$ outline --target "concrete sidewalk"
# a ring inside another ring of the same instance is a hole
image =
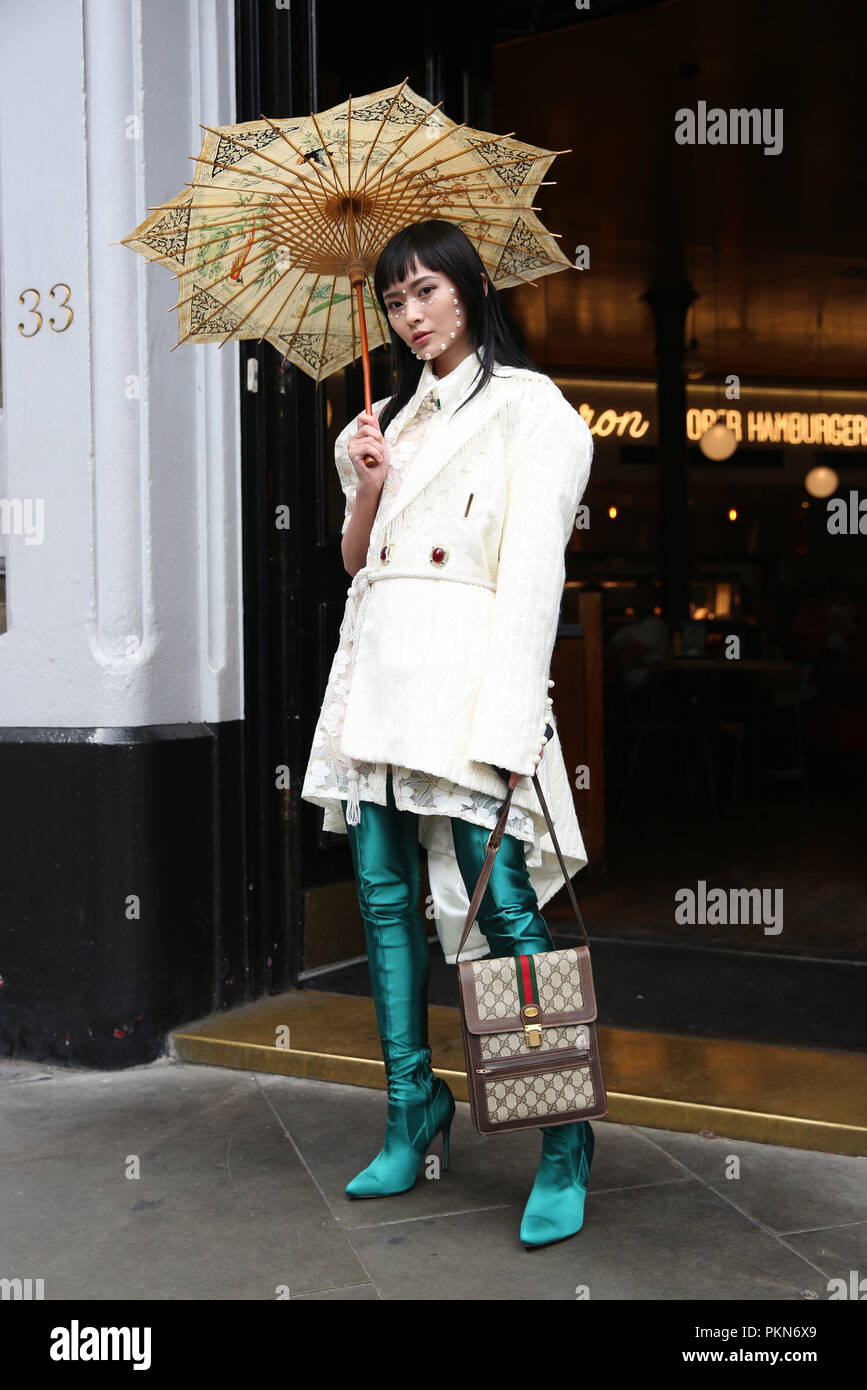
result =
[[[381,1148],[387,1104],[382,1090],[162,1060],[123,1072],[91,1072],[17,1061],[0,1062],[0,1206],[3,1212],[0,1278],[43,1278],[46,1300],[236,1300],[311,1299],[574,1300],[581,1285],[593,1300],[828,1300],[828,1280],[867,1270],[867,1159],[594,1121],[596,1147],[583,1231],[565,1242],[530,1252],[517,1239],[521,1215],[535,1172],[540,1138],[533,1132],[484,1139],[473,1127],[467,1104],[459,1102],[451,1137],[451,1171],[392,1198],[352,1202],[342,1188]],[[741,1176],[728,1179],[733,1155]]]

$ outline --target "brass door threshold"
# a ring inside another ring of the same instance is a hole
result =
[[[867,1054],[604,1027],[598,1028],[610,1121],[689,1132],[709,1132],[728,1137],[850,1155],[867,1155]],[[310,990],[273,995],[172,1031],[169,1051],[180,1060],[305,1077],[381,1089],[386,1083],[372,999]],[[433,1070],[447,1080],[457,1100],[468,1098],[458,1009],[431,1004],[429,1013]]]

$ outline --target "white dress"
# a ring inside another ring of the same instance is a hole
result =
[[[428,874],[434,900],[432,915],[447,963],[454,963],[456,948],[463,931],[469,900],[443,856],[456,857],[450,819],[456,817],[493,830],[508,788],[504,781],[501,800],[416,770],[396,765],[392,769],[393,794],[397,809],[415,812],[419,818],[419,840],[428,854]],[[301,794],[302,798],[324,808],[323,830],[346,834],[345,803],[349,795],[349,761],[341,755],[341,738],[344,709],[349,692],[351,659],[347,648],[343,662],[339,646],[317,725]],[[479,364],[472,353],[442,379],[436,376],[429,362],[425,363],[416,396],[416,407],[405,419],[398,435],[389,445],[389,463],[379,504],[383,508],[399,486],[423,440],[442,425],[473,388]],[[386,805],[386,777],[391,764],[356,762],[359,800]],[[531,814],[512,805],[505,832],[527,843],[527,865],[541,863],[540,841]],[[477,924],[473,924],[460,960],[479,958],[491,952]],[[349,498],[342,530],[345,534],[353,509]]]

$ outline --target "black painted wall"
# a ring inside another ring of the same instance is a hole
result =
[[[240,723],[211,726],[188,724],[139,729],[0,729],[0,840],[3,866],[0,889],[0,1055],[99,1067],[123,1067],[153,1060],[163,1052],[168,1028],[240,1001],[247,994],[247,928],[245,923]]]

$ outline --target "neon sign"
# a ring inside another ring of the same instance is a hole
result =
[[[731,430],[738,442],[854,448],[867,448],[867,414],[828,412],[739,410],[729,408],[711,409],[689,408],[686,413],[686,435],[691,442],[697,442],[710,427],[719,421]],[[599,409],[583,401],[577,409],[594,436],[642,439],[652,423],[639,409],[618,410],[610,406]]]
[[[726,408],[720,410],[691,408],[687,412],[687,437],[696,442],[712,424],[720,420],[732,430],[738,441],[795,445],[820,445],[852,448],[867,446],[867,416],[859,414],[828,413],[824,412],[733,410]]]

